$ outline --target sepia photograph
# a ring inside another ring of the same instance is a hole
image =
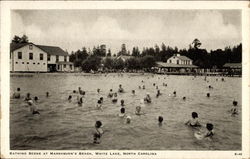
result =
[[[114,155],[127,155],[118,151],[141,151],[141,155],[156,155],[155,151],[231,151],[240,153],[232,153],[240,156],[243,149],[243,113],[243,57],[250,52],[244,52],[242,14],[242,9],[113,9],[69,9],[43,9],[10,9],[10,24],[8,40],[8,52],[3,52],[8,58],[8,65],[9,91],[9,105],[8,109],[9,127],[9,150],[23,152],[37,150],[65,150],[55,155],[61,155],[64,151],[79,150],[94,150],[89,153],[97,155],[96,151],[101,150],[100,154],[116,150]]]

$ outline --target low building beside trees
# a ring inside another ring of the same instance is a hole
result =
[[[10,71],[13,72],[47,72],[64,71],[69,72],[74,71],[74,64],[71,62],[69,62],[69,56],[67,52],[63,51],[60,47],[52,46],[37,45],[33,43],[28,42],[26,43],[18,43],[12,42],[10,45]]]

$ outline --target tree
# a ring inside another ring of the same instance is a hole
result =
[[[200,47],[202,43],[196,38],[197,39],[194,39],[192,43],[195,49],[199,49],[199,47]]]
[[[105,58],[104,62],[104,66],[105,68],[112,69],[114,67],[114,63],[113,59],[109,58],[111,57],[106,57],[108,58]]]
[[[88,56],[88,58],[82,62],[82,70],[87,71],[85,72],[90,72],[90,70],[97,71],[101,63],[101,58],[97,56],[93,55],[92,56]]]
[[[144,56],[146,57],[142,57],[141,62],[143,68],[147,68],[148,69],[156,65],[156,62],[154,57],[152,56]]]
[[[140,52],[138,48],[139,47],[133,47],[132,52],[132,56],[139,57],[140,56]]]
[[[119,70],[124,69],[125,65],[124,61],[121,59],[115,59],[114,62],[114,66],[113,64],[115,70],[116,69],[121,69]]]
[[[109,48],[108,51],[107,56],[110,57],[111,57],[111,50]]]
[[[21,38],[18,36],[16,34],[12,40],[13,43],[20,43],[21,42]]]
[[[19,42],[24,43],[28,43],[29,42],[28,38],[25,34],[21,37],[21,41]]]
[[[126,45],[124,44],[122,44],[121,47],[121,51],[118,52],[117,56],[123,55],[127,55]]]

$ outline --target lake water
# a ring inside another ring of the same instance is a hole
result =
[[[41,115],[32,115],[28,105],[21,99],[10,99],[10,149],[15,150],[89,150],[93,149],[106,150],[113,150],[117,149],[122,150],[241,150],[241,85],[241,78],[234,78],[224,77],[225,81],[221,82],[221,77],[207,77],[207,83],[203,77],[157,75],[147,74],[123,74],[122,76],[117,74],[100,75],[86,74],[29,74],[29,77],[11,77],[11,93],[19,86],[24,97],[27,92],[31,93],[32,97],[37,96],[40,98],[37,104],[38,109]],[[194,130],[184,125],[185,122],[190,119],[192,111],[196,111],[199,115],[199,121],[204,125],[209,122],[213,124],[215,134],[211,140],[197,140],[194,136]],[[132,117],[131,123],[127,124],[116,115],[120,112],[120,106],[118,104],[113,104],[107,96],[109,89],[117,90],[120,83],[126,92],[118,95],[118,100],[124,99],[125,103],[126,113]],[[106,131],[102,136],[100,144],[93,144],[93,137],[94,125],[96,120],[101,120],[103,124],[103,130]],[[135,107],[140,104],[140,100],[144,97],[148,91],[152,98],[152,104],[145,104],[143,111],[147,114],[140,116],[134,115]],[[79,107],[76,101],[76,96],[72,92],[80,87],[86,92],[83,102],[83,106]],[[239,115],[233,116],[227,111],[231,109],[234,98],[238,102]],[[94,109],[98,100],[102,95],[104,98],[103,111]],[[162,95],[156,99],[156,88],[153,83],[157,85],[161,91]],[[163,125],[159,127],[157,119],[159,115],[164,117]],[[69,95],[73,95],[73,101],[70,104],[67,99]],[[174,91],[177,91],[177,97],[168,96]],[[146,90],[137,88],[140,85],[146,85]],[[46,97],[46,91],[50,92],[50,98]],[[213,90],[209,90],[208,85],[214,86]],[[132,96],[131,89],[135,90],[136,94]],[[207,99],[206,95],[209,91],[211,97]],[[183,96],[186,96],[186,101],[181,100]],[[97,88],[102,89],[98,95]],[[167,83],[167,87],[163,86],[163,82]]]

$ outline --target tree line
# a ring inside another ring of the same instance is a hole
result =
[[[84,47],[76,51],[72,51],[69,58],[71,62],[73,62],[75,67],[81,67],[83,71],[89,72],[91,70],[97,70],[101,67],[105,69],[121,70],[124,69],[134,69],[138,70],[143,69],[148,69],[155,66],[157,61],[164,62],[169,58],[175,54],[179,54],[188,57],[193,60],[193,64],[201,68],[221,68],[226,63],[242,63],[242,43],[232,47],[228,46],[223,49],[210,50],[210,53],[205,49],[200,48],[202,44],[197,38],[193,40],[188,49],[180,49],[176,46],[174,47],[168,46],[163,43],[160,46],[156,44],[155,46],[151,47],[145,47],[141,50],[136,46],[132,48],[131,52],[126,48],[126,44],[122,44],[120,50],[116,53],[112,53],[110,49],[106,49],[106,45],[105,44],[94,46],[92,49]],[[25,34],[21,37],[15,35],[12,40],[12,42],[17,43],[25,43],[29,42],[28,38]],[[118,57],[121,55],[127,56],[131,57],[124,61],[119,58]]]

